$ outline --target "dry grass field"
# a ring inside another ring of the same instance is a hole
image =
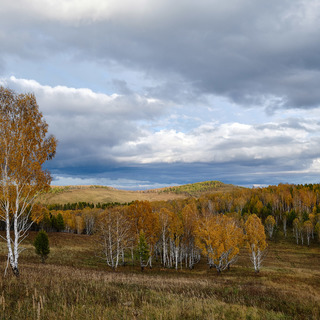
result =
[[[110,188],[94,187],[90,186],[86,187],[76,187],[71,186],[68,188],[62,190],[64,191],[53,193],[53,192],[42,195],[39,199],[40,203],[51,204],[57,203],[61,204],[81,202],[100,203],[116,202],[123,203],[128,203],[135,200],[164,201],[175,199],[181,199],[186,198],[187,195],[170,193],[148,192],[120,190]]]
[[[124,266],[113,272],[95,256],[96,241],[94,236],[79,235],[62,233],[49,233],[51,252],[46,264],[41,264],[39,257],[35,255],[32,243],[35,233],[31,233],[25,244],[26,249],[21,255],[20,267],[21,275],[18,280],[9,273],[6,277],[0,276],[0,319],[139,319],[302,319],[320,319],[320,244],[315,242],[308,248],[295,245],[293,239],[269,242],[269,252],[260,274],[255,274],[250,264],[246,251],[242,252],[238,261],[230,270],[219,275],[213,270],[209,270],[204,260],[192,270],[164,270],[159,266],[140,272],[137,266]],[[3,274],[6,264],[6,255],[5,244],[2,240],[0,244],[0,270]]]
[[[124,203],[128,203],[135,200],[162,201],[166,201],[176,199],[183,199],[192,196],[198,196],[204,192],[210,191],[210,193],[219,192],[227,192],[239,187],[218,182],[220,184],[216,187],[212,187],[209,189],[201,183],[177,187],[157,189],[141,191],[136,191],[120,190],[108,187],[98,186],[79,186],[57,187],[52,187],[49,193],[41,195],[38,200],[42,203],[49,204],[57,203],[61,204],[81,202],[99,203],[115,202]],[[190,190],[187,186],[192,186],[194,190]]]

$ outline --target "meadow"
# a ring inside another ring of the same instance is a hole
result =
[[[20,268],[21,274],[18,279],[12,275],[10,269],[6,276],[0,276],[0,319],[157,319],[320,319],[320,245],[315,241],[309,246],[297,246],[291,236],[286,239],[281,237],[269,242],[269,250],[260,273],[256,274],[253,270],[247,252],[243,249],[237,262],[229,271],[225,271],[219,275],[214,269],[209,269],[204,259],[191,270],[162,269],[160,265],[155,264],[153,268],[141,272],[138,266],[127,265],[114,271],[107,267],[104,262],[97,257],[97,238],[93,236],[62,233],[49,233],[51,252],[45,264],[41,263],[32,244],[36,233],[32,232],[24,244],[25,249],[20,258]],[[4,272],[6,265],[6,243],[0,241],[0,272]]]
[[[207,192],[213,193],[218,192],[229,192],[236,189],[240,189],[240,187],[230,185],[217,181],[208,181],[206,182],[202,182],[175,187],[170,187],[158,189],[153,189],[142,191],[138,191],[122,190],[109,187],[99,186],[78,186],[52,187],[49,193],[42,194],[37,200],[44,204],[52,204],[56,203],[63,204],[80,202],[105,203],[111,202],[128,203],[136,200],[143,201],[164,201],[182,199],[192,196],[196,197]]]

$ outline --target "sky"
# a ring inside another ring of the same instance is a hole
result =
[[[247,187],[273,185],[280,183],[320,183],[320,0],[226,0],[174,0],[121,0],[0,0],[0,85],[11,88],[19,93],[34,93],[50,131],[59,141],[55,158],[45,164],[53,178],[52,185],[105,185],[123,189],[145,189],[210,180],[217,180]]]

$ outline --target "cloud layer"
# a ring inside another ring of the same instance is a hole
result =
[[[160,0],[116,1],[80,0],[62,1],[36,0],[26,1],[18,0],[1,3],[0,19],[1,23],[0,83],[21,92],[34,92],[51,131],[60,140],[57,158],[48,165],[59,183],[70,181],[104,181],[132,188],[132,180],[144,186],[191,182],[201,180],[218,179],[241,184],[317,181],[319,165],[319,120],[320,44],[316,41],[320,27],[320,0],[253,1],[245,0],[232,0],[227,2],[203,0],[199,2],[180,0],[173,2]]]
[[[174,6],[171,1],[155,0],[150,3],[143,0],[134,2],[126,1],[117,2],[85,1],[59,1],[55,2],[32,0],[26,12],[22,0],[2,6],[5,29],[1,34],[2,51],[6,54],[11,54],[23,59],[46,59],[46,56],[63,55],[74,63],[84,60],[94,60],[115,72],[118,67],[138,71],[154,80],[149,90],[160,95],[167,94],[168,98],[177,99],[187,98],[193,95],[211,94],[225,96],[240,104],[247,105],[258,105],[272,110],[280,108],[311,108],[319,105],[319,91],[316,84],[320,81],[319,61],[320,46],[316,40],[320,25],[320,11],[319,0],[305,1],[301,0],[257,2],[245,0],[234,0],[223,3],[219,1],[202,1],[198,3],[191,1],[177,1]],[[180,81],[179,96],[169,89],[174,81]],[[149,88],[146,83],[139,84],[145,91]],[[188,96],[182,94],[183,90],[190,91]]]

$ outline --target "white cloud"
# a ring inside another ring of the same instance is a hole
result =
[[[102,93],[97,93],[87,88],[72,88],[64,86],[59,86],[53,87],[41,84],[34,80],[20,79],[12,76],[8,79],[0,79],[0,83],[15,88],[20,91],[25,92],[35,92],[39,104],[43,104],[43,109],[46,114],[55,114],[58,112],[72,113],[72,116],[93,114],[95,113],[101,116],[118,117],[123,116],[128,117],[128,113],[134,110],[130,116],[134,119],[143,119],[152,118],[163,112],[165,108],[164,103],[157,99],[152,99],[140,96],[137,94],[127,96],[116,94],[109,95]]]
[[[138,15],[144,14],[150,10],[154,10],[154,6],[150,6],[150,1],[146,0],[137,0],[133,2],[128,0],[119,1],[115,0],[108,0],[104,1],[98,0],[36,0],[17,0],[6,2],[6,4],[2,4],[2,11],[8,13],[26,11],[26,6],[28,11],[26,14],[40,20],[51,20],[67,22],[86,23],[109,19],[115,16],[127,15],[129,11],[131,15],[140,14]],[[155,5],[157,1],[152,4]]]
[[[59,142],[58,151],[61,155],[63,165],[73,165],[82,161],[109,161],[113,159],[113,155],[110,149],[114,146],[119,146],[129,141],[134,141],[147,133],[140,127],[140,123],[150,121],[159,117],[165,113],[167,109],[164,102],[135,94],[126,96],[116,94],[108,95],[101,93],[96,93],[91,90],[84,88],[80,89],[70,88],[63,86],[52,87],[42,85],[33,80],[19,79],[11,77],[8,79],[0,79],[0,84],[14,89],[18,92],[34,92],[41,111],[49,125],[49,131],[58,138]]]
[[[250,173],[254,175],[272,174],[293,174],[318,172],[320,155],[320,124],[317,120],[320,112],[316,109],[307,112],[299,111],[296,115],[292,112],[288,112],[289,117],[274,115],[271,121],[258,121],[254,124],[254,119],[239,118],[248,122],[231,121],[225,122],[212,120],[191,108],[187,114],[178,111],[188,111],[180,105],[176,105],[174,110],[167,107],[166,101],[129,93],[127,95],[98,93],[86,88],[75,89],[64,86],[45,86],[36,81],[12,77],[0,79],[0,84],[12,87],[18,92],[34,92],[40,107],[49,125],[50,130],[59,140],[57,158],[53,160],[55,171],[80,168],[79,170],[105,172],[109,166],[131,166],[184,163],[208,163],[219,165],[223,163],[235,163],[239,166],[247,166],[255,162],[260,162],[263,168]],[[135,177],[126,181],[118,181],[95,177],[62,176],[55,172],[55,180],[52,184],[104,184],[135,189],[139,184],[141,189],[151,186],[152,182]],[[234,105],[228,105],[230,114],[237,114],[241,107]],[[181,123],[187,119],[189,127],[193,114],[196,121],[188,128]],[[175,125],[170,127],[172,120]]]
[[[187,133],[164,129],[154,133],[146,135],[137,139],[113,148],[115,158],[119,161],[147,164],[161,162],[173,163],[174,162],[183,162],[187,163],[200,162],[228,162],[232,161],[239,162],[256,160],[285,159],[289,158],[294,159],[301,158],[305,153],[310,154],[318,147],[319,141],[309,140],[310,134],[308,130],[312,132],[316,127],[320,130],[320,124],[313,122],[304,123],[305,127],[294,127],[287,123],[268,123],[264,125],[252,125],[236,123],[229,123],[219,124],[207,123],[194,130]]]

